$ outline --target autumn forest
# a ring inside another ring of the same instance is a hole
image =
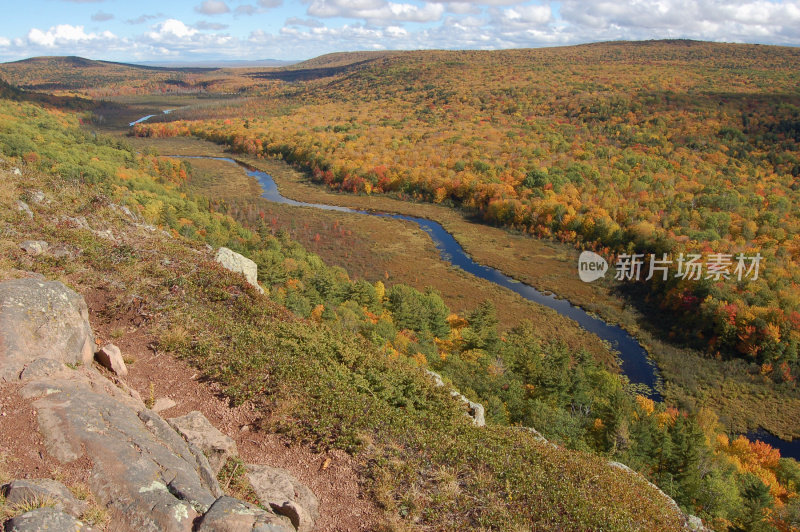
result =
[[[70,58],[44,58],[1,64],[0,153],[31,167],[105,190],[173,236],[238,250],[254,260],[268,297],[303,320],[357,337],[382,357],[440,373],[467,396],[484,404],[488,423],[505,427],[530,427],[567,449],[622,462],[644,475],[689,512],[717,530],[800,530],[800,465],[755,436],[760,428],[788,440],[800,437],[800,77],[800,48],[676,41],[602,43],[560,48],[492,51],[432,51],[332,54],[283,68],[154,68]],[[613,350],[573,323],[537,309],[508,292],[489,297],[453,294],[445,289],[461,274],[450,269],[434,278],[420,265],[439,260],[429,245],[392,252],[394,243],[411,241],[409,227],[275,205],[260,198],[243,171],[179,155],[226,156],[273,176],[284,197],[437,219],[473,257],[541,290],[555,293],[635,336],[662,375],[657,397],[626,380]],[[663,272],[638,279],[606,277],[586,287],[578,278],[577,255],[589,249],[615,266],[637,256],[664,258]],[[368,423],[337,412],[313,416],[344,416],[322,427],[286,430],[302,439],[358,454]],[[215,362],[207,367],[239,400],[254,396],[247,382]],[[168,337],[163,346],[205,368],[196,342]],[[685,275],[688,257],[718,257],[725,269]],[[737,271],[737,258],[760,258],[758,271]],[[415,523],[436,528],[437,517],[420,508]],[[424,492],[425,508],[446,512],[432,493]],[[381,505],[398,513],[400,494]],[[475,524],[465,512],[460,523]]]

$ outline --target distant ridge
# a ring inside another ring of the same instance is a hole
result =
[[[336,52],[323,55],[293,64],[289,69],[333,68],[346,66],[403,54],[403,51],[354,51],[352,52]]]
[[[82,68],[97,68],[106,66],[125,67],[135,69],[173,71],[190,72],[206,72],[215,70],[218,68],[200,67],[182,67],[170,68],[153,65],[128,63],[89,59],[77,56],[38,56],[21,60],[4,63],[0,63],[0,65],[35,66],[40,66],[45,65],[53,67],[61,66],[65,67]]]
[[[260,67],[265,68],[286,67],[297,63],[301,61],[269,59],[261,60],[216,60],[194,61],[146,61],[137,63],[133,66],[141,66],[163,68],[253,68]]]

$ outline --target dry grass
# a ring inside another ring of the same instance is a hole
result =
[[[7,207],[12,207],[12,203],[18,198],[19,194],[16,185],[16,180],[12,178],[7,170],[0,170],[0,205]]]
[[[36,509],[48,507],[56,507],[57,501],[49,497],[38,495],[17,503],[9,503],[4,499],[0,500],[0,522],[3,522],[14,517],[21,515]]]
[[[186,328],[182,325],[177,324],[163,329],[159,335],[158,340],[158,345],[163,349],[169,352],[175,351],[189,340],[190,335]]]
[[[80,483],[68,487],[76,498],[87,503],[87,508],[78,519],[96,529],[102,530],[106,530],[111,519],[111,516],[108,510],[97,502],[87,485]]]

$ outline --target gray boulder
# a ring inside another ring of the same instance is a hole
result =
[[[255,287],[260,293],[264,293],[263,289],[258,285],[257,278],[257,266],[255,262],[225,247],[220,247],[214,259],[225,268],[236,273],[242,273],[245,277],[248,283]]]
[[[48,358],[68,364],[90,363],[95,349],[94,336],[88,320],[88,308],[82,297],[59,282],[48,282],[30,278],[0,282],[0,379],[16,379],[25,365],[38,358]]]
[[[461,396],[465,403],[467,404],[469,416],[473,419],[474,424],[479,427],[484,427],[486,423],[485,420],[485,410],[482,404],[470,401],[463,396]]]
[[[16,202],[17,210],[24,213],[28,218],[32,219],[34,218],[34,214],[28,204],[23,201],[19,200]]]
[[[234,498],[223,496],[217,500],[203,516],[195,530],[199,532],[295,532],[295,528],[287,518],[276,515]]]
[[[78,500],[62,483],[49,479],[19,479],[3,486],[1,491],[6,499],[7,503],[14,504],[22,504],[37,500],[44,500],[52,502],[54,508],[78,518],[85,512],[88,506],[86,502]]]
[[[50,246],[46,241],[36,240],[27,240],[20,243],[20,248],[30,255],[33,256],[37,256],[47,252]]]
[[[120,350],[116,345],[109,343],[101,348],[98,352],[95,353],[95,359],[104,367],[108,369],[117,375],[123,377],[128,374],[128,370],[124,361]]]
[[[88,532],[92,530],[91,528],[71,516],[52,507],[45,507],[35,509],[6,521],[4,528],[5,532],[42,532],[46,531],[55,532]]]
[[[298,532],[310,532],[319,518],[319,503],[317,498],[311,490],[296,479],[285,469],[272,467],[264,465],[247,464],[247,475],[250,483],[262,504],[271,507],[275,513],[288,517]]]
[[[34,190],[28,193],[28,197],[31,202],[38,205],[47,202],[45,194],[40,190]]]
[[[62,223],[74,228],[85,229],[91,229],[85,217],[76,217],[64,216],[62,219]]]
[[[238,450],[234,440],[214,427],[200,411],[193,411],[183,416],[168,419],[169,424],[188,442],[196,447],[206,455],[213,470],[218,473],[225,464],[228,458],[238,455]]]

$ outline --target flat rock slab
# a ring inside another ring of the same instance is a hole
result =
[[[19,479],[4,485],[0,491],[6,499],[7,503],[14,504],[19,504],[37,500],[44,501],[50,501],[54,504],[54,508],[78,518],[86,511],[88,504],[84,501],[79,500],[60,482],[49,479]]]
[[[214,427],[200,411],[193,411],[183,416],[168,419],[170,425],[177,431],[189,442],[201,450],[208,458],[209,463],[217,474],[225,464],[228,458],[238,455],[238,450],[234,440]]]
[[[93,529],[71,516],[52,507],[46,507],[42,508],[38,508],[6,521],[4,528],[4,532],[41,532],[45,531],[56,532],[91,532]]]
[[[68,364],[91,363],[95,346],[93,333],[88,320],[88,308],[83,298],[60,282],[48,282],[30,278],[0,282],[0,379],[16,380],[25,365],[38,358],[48,358]]]
[[[319,518],[319,506],[318,499],[311,490],[296,479],[285,469],[255,464],[246,464],[248,479],[262,504],[270,506],[276,513],[288,517],[298,532],[310,532]]]
[[[72,379],[34,381],[21,390],[24,396],[40,397],[33,404],[37,410],[39,426],[48,452],[61,462],[71,462],[87,454],[94,464],[89,481],[91,490],[100,503],[110,508],[117,519],[112,525],[114,530],[157,531],[191,531],[195,519],[212,505],[221,493],[208,463],[199,451],[191,448],[163,419],[117,389],[99,374],[90,382]]]
[[[156,399],[154,403],[152,409],[155,412],[159,413],[165,410],[167,410],[176,406],[176,402],[169,398],[164,397]]]

